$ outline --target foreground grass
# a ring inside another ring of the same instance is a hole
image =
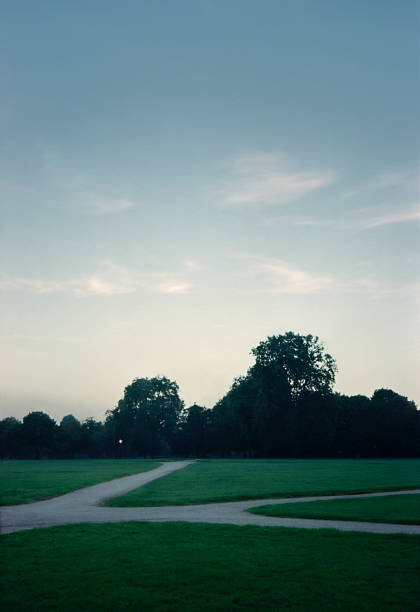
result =
[[[108,502],[112,506],[144,506],[203,503],[215,501],[222,501],[319,494],[346,493],[357,493],[414,488],[420,487],[420,460],[204,460],[191,465],[184,469],[152,482],[141,488]]]
[[[18,460],[0,461],[0,505],[13,505],[63,494],[81,488],[116,478],[150,470],[161,464],[146,460],[95,460],[48,460],[44,461]]]
[[[420,494],[407,494],[376,498],[367,498],[332,500],[323,500],[312,502],[304,502],[262,506],[250,509],[252,513],[278,517],[290,517],[324,519],[368,521],[386,523],[420,524]]]
[[[166,524],[125,523],[108,525],[79,525],[36,530],[1,536],[2,585],[0,603],[3,611],[57,610],[61,612],[79,610],[149,610],[153,611],[234,610],[349,611],[416,611],[420,595],[420,540],[418,536],[362,534],[275,528],[222,526],[178,523]]]

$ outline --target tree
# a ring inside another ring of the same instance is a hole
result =
[[[182,412],[178,428],[177,443],[177,450],[182,454],[186,454],[198,457],[205,455],[208,449],[208,411],[205,407],[194,404]]]
[[[208,426],[208,435],[209,445],[211,452],[222,455],[223,457],[231,455],[232,450],[238,450],[237,440],[238,442],[237,427],[237,422],[233,413],[231,404],[227,394],[215,404],[215,406],[209,411]]]
[[[420,449],[420,442],[419,413],[414,402],[403,396],[389,389],[378,389],[373,393],[370,403],[370,421],[375,426],[371,427],[372,440],[376,456],[418,456]]]
[[[296,403],[301,395],[308,392],[318,392],[322,394],[327,394],[331,392],[337,370],[336,363],[330,354],[326,353],[323,345],[316,336],[309,335],[305,336],[288,331],[285,335],[270,336],[250,352],[256,357],[255,365],[250,368],[249,373],[253,376],[258,376],[262,371],[271,375],[270,378],[282,381],[283,386],[288,386],[292,401]]]
[[[56,443],[58,429],[55,421],[45,413],[38,411],[28,413],[23,419],[23,423],[22,430],[23,438],[34,458],[39,459],[42,457],[48,457],[54,454]]]
[[[306,392],[300,396],[297,408],[297,455],[304,457],[322,457],[333,456],[335,449],[334,445],[336,437],[336,415],[337,405],[333,394],[323,394],[313,391]]]
[[[112,428],[115,445],[119,439],[123,440],[122,453],[129,454],[157,455],[169,453],[174,441],[178,419],[184,404],[179,397],[177,383],[163,376],[151,378],[138,378],[125,388],[123,397],[118,403],[117,407],[108,413],[107,420],[107,427]]]
[[[323,439],[330,441],[332,428],[326,415],[328,411],[326,402],[321,399],[331,394],[337,368],[334,359],[326,352],[318,337],[310,335],[305,336],[288,331],[285,335],[270,336],[251,351],[255,358],[255,364],[249,368],[246,378],[251,381],[256,399],[254,407],[254,421],[257,425],[258,437],[257,449],[259,454],[283,456],[292,456],[305,452],[312,454],[322,454],[319,444],[310,439],[309,424],[322,418],[324,425],[319,429]],[[327,435],[327,422],[329,434]]]
[[[333,406],[329,400],[336,371],[335,361],[325,350],[318,338],[311,335],[305,336],[288,332],[283,335],[271,336],[250,351],[255,357],[255,364],[250,367],[246,375],[236,379],[228,392],[215,406],[209,418],[213,448],[218,439],[219,448],[223,453],[240,452],[244,455],[283,456],[293,456],[299,453],[304,435],[307,452],[313,454],[324,454],[319,443],[310,438],[309,426],[318,418],[323,419],[319,429],[324,441],[331,447],[334,431]]]
[[[336,393],[334,397],[336,408],[336,419],[335,452],[340,457],[368,457],[375,455],[372,437],[376,426],[371,417],[370,404],[370,399],[362,395],[348,396]]]
[[[248,376],[255,390],[255,402],[254,417],[257,428],[257,453],[265,456],[291,456],[295,454],[296,438],[296,410],[291,401],[290,385],[283,371],[275,365],[263,367],[256,365],[248,371]]]
[[[103,457],[106,453],[107,440],[106,431],[104,424],[96,420],[92,417],[88,417],[82,424],[83,446],[84,451],[91,457]]]
[[[73,459],[76,453],[80,452],[82,450],[83,442],[83,432],[81,424],[72,414],[63,417],[60,423],[60,442],[61,448],[65,455],[69,455]]]
[[[9,458],[15,458],[20,455],[22,442],[22,423],[14,417],[6,417],[0,421],[0,459]]]

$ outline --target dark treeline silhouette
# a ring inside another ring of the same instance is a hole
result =
[[[347,458],[372,457],[414,457],[420,455],[420,413],[413,402],[389,389],[377,389],[371,398],[362,395],[348,396],[332,392],[337,369],[335,361],[325,350],[318,338],[311,335],[304,336],[289,332],[283,335],[269,337],[252,350],[255,362],[244,376],[235,379],[229,391],[211,410],[195,404],[186,409],[180,397],[177,383],[163,376],[136,379],[125,388],[123,397],[114,409],[107,411],[105,421],[99,422],[90,417],[81,423],[72,415],[64,416],[59,425],[44,412],[31,412],[20,421],[12,416],[0,421],[0,458],[8,458],[159,457],[180,456],[203,457],[340,457]]]

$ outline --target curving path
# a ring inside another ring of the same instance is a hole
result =
[[[389,495],[420,493],[420,489],[367,494],[347,495],[317,496],[293,498],[269,499],[214,503],[200,505],[128,508],[104,507],[100,505],[109,499],[120,496],[151,481],[183,468],[194,461],[172,461],[164,464],[154,470],[109,481],[82,489],[54,498],[37,502],[12,506],[0,507],[0,531],[4,534],[35,528],[78,523],[97,523],[139,521],[158,522],[179,521],[227,524],[293,527],[315,529],[326,528],[344,531],[353,531],[388,534],[393,533],[420,534],[420,525],[387,524],[366,522],[272,517],[253,514],[246,511],[261,505],[311,501],[331,499],[374,497]]]

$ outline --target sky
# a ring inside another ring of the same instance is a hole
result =
[[[338,364],[335,391],[370,396],[376,388],[390,388],[420,404],[419,367],[420,208],[419,165],[419,1],[372,0],[250,0],[92,0],[52,1],[3,0],[0,23],[0,149],[1,359],[0,418],[41,410],[59,421],[66,414],[103,420],[105,411],[114,407],[133,378],[164,375],[178,382],[183,401],[212,407],[253,362],[249,351],[268,336],[291,332],[319,336]]]

